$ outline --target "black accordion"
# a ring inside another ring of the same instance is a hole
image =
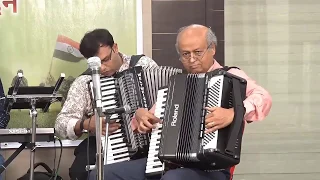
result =
[[[118,73],[112,77],[101,77],[100,81],[101,85],[102,101],[103,111],[121,107],[126,105],[130,106],[131,113],[113,114],[108,116],[109,120],[114,120],[121,124],[121,128],[108,136],[108,148],[104,150],[104,164],[110,164],[146,157],[148,152],[149,144],[150,134],[141,134],[133,131],[131,127],[131,121],[137,108],[146,108],[150,109],[156,101],[157,92],[160,87],[168,85],[169,77],[178,73],[182,73],[182,70],[177,68],[161,66],[152,66],[148,67],[136,66]],[[105,147],[105,136],[102,139],[102,147]]]
[[[162,124],[158,123],[156,128],[152,131],[146,169],[145,174],[149,176],[163,173],[165,169],[175,167],[197,168],[205,171],[218,170],[232,167],[240,162],[241,143],[244,125],[244,119],[245,109],[242,101],[246,98],[246,80],[231,74],[221,69],[203,74],[180,74],[172,76],[167,87],[161,88],[158,92],[156,105],[155,116],[163,120]],[[203,107],[211,107],[234,108],[234,121],[228,126],[211,133],[205,134],[205,117],[209,112]]]

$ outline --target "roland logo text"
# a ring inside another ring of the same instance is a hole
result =
[[[178,117],[179,104],[174,104],[174,112],[172,118],[171,126],[176,126],[176,122]]]

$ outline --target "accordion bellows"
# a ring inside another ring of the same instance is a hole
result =
[[[240,159],[242,132],[244,124],[244,108],[243,101],[246,97],[246,80],[219,69],[215,71],[203,74],[178,74],[171,77],[167,87],[159,89],[157,97],[155,116],[163,120],[163,124],[157,124],[157,128],[152,131],[146,170],[146,175],[149,176],[162,173],[167,165],[174,167],[184,167],[195,168],[207,171],[229,168],[239,163]],[[233,122],[228,126],[224,128],[208,134],[204,133],[205,129],[205,116],[209,113],[203,107],[213,107],[234,108],[235,114]]]
[[[108,136],[108,148],[104,150],[104,164],[109,164],[147,157],[149,146],[150,133],[148,134],[141,134],[133,131],[131,127],[131,121],[137,108],[146,108],[150,109],[156,101],[158,89],[168,84],[170,76],[180,73],[182,73],[182,70],[177,68],[162,66],[150,66],[148,67],[136,66],[123,71],[112,77],[101,77],[101,86],[103,110],[115,108],[129,105],[132,113],[124,114],[112,114],[109,118],[121,124],[121,128],[119,130]],[[106,140],[104,136],[102,139],[102,146],[105,147]]]

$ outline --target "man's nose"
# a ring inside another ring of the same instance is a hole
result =
[[[106,70],[108,68],[103,64],[101,64],[100,70]]]
[[[196,62],[194,61],[197,61],[194,54],[191,54],[190,61],[189,59],[190,63]]]

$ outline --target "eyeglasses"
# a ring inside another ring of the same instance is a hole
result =
[[[200,61],[203,57],[204,55],[208,50],[211,46],[212,42],[206,49],[207,50],[201,51],[185,52],[179,55],[181,56],[180,61],[185,62],[191,61],[190,60],[192,56],[193,53],[193,57],[196,61]]]
[[[101,61],[102,65],[104,63],[106,63],[111,60],[113,50],[112,48],[110,54],[103,59]]]

